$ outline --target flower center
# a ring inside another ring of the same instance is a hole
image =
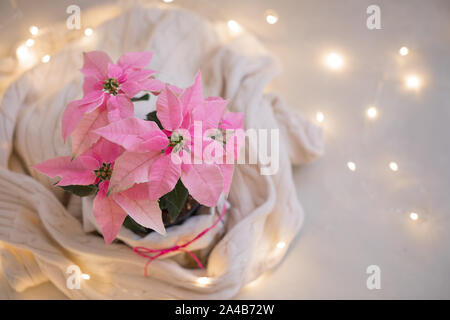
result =
[[[170,141],[169,146],[174,148],[172,149],[176,152],[180,151],[183,147],[184,143],[183,142],[184,138],[180,133],[174,132],[173,132],[170,138]]]
[[[118,80],[113,78],[110,78],[106,80],[103,85],[103,90],[113,95],[117,95],[120,86]]]
[[[112,164],[108,163],[109,164],[103,163],[101,167],[97,170],[94,170],[95,175],[102,181],[104,180],[108,180],[111,178],[112,172],[111,165]]]

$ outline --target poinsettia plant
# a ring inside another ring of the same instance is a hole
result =
[[[226,101],[219,97],[203,98],[201,74],[197,74],[192,86],[184,89],[160,81],[154,78],[155,71],[146,68],[152,57],[151,52],[139,52],[125,53],[115,65],[106,53],[98,51],[84,53],[84,64],[81,70],[84,75],[83,98],[69,103],[62,116],[62,134],[65,141],[71,135],[72,145],[72,155],[47,160],[34,166],[39,171],[51,177],[59,176],[58,186],[79,196],[94,196],[93,213],[107,244],[112,242],[123,225],[148,228],[162,234],[166,233],[162,212],[166,213],[170,222],[176,221],[190,199],[210,208],[216,205],[222,193],[228,194],[234,169],[234,161],[244,140],[238,136],[239,130],[243,129],[243,114],[226,111]],[[157,96],[155,111],[149,113],[145,119],[135,118],[133,101],[148,99],[149,93]]]

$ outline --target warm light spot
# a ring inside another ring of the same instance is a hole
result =
[[[321,112],[317,112],[316,116],[316,120],[320,123],[322,123],[324,120],[324,114]]]
[[[367,109],[367,116],[372,119],[376,118],[377,116],[377,109],[374,107],[369,107],[371,108]]]
[[[91,28],[86,28],[84,32],[85,36],[89,37],[90,36],[93,34],[93,29]]]
[[[236,34],[241,32],[242,31],[242,27],[234,20],[229,20],[227,23],[228,27],[232,33]]]
[[[278,22],[278,16],[276,12],[272,10],[266,10],[265,16],[267,24],[274,24]]]
[[[401,47],[399,51],[399,53],[401,56],[405,56],[409,53],[409,49],[408,48],[404,46],[405,47]]]
[[[418,220],[419,216],[417,213],[413,212],[411,212],[409,216],[411,220],[415,221]]]
[[[43,63],[47,63],[49,62],[51,57],[49,56],[51,55],[46,54],[48,55],[44,55],[41,60]]]
[[[39,32],[39,30],[37,26],[31,26],[29,29],[29,31],[32,35],[36,36]]]
[[[211,279],[208,277],[200,277],[195,281],[199,284],[198,285],[202,286],[206,286],[210,284],[211,283]]]
[[[390,162],[389,165],[390,169],[395,172],[398,171],[398,164],[395,162]]]
[[[287,244],[283,241],[279,241],[281,242],[278,242],[276,246],[277,246],[278,249],[283,249],[286,245]]]
[[[90,275],[88,274],[83,273],[82,275],[81,273],[81,278],[87,280],[88,280],[90,279]]]
[[[331,53],[327,55],[325,60],[326,64],[330,69],[334,70],[338,70],[342,68],[343,64],[343,60],[342,56],[337,53]]]
[[[174,1],[172,0],[163,0],[163,2],[167,3],[171,3]]]
[[[19,46],[16,50],[16,54],[19,59],[22,60],[26,59],[30,54],[29,49],[25,46]]]
[[[34,45],[35,41],[34,39],[29,39],[25,42],[26,46],[30,47]]]
[[[349,169],[349,170],[354,171],[356,170],[356,164],[353,162],[348,162],[347,165]]]
[[[417,89],[420,87],[421,83],[420,77],[413,75],[406,77],[406,87],[410,89]]]
[[[20,45],[16,50],[16,54],[18,59],[20,63],[23,67],[31,67],[35,62],[35,55],[30,51],[29,47],[25,45]]]

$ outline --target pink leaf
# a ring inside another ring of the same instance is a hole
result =
[[[110,124],[100,129],[96,130],[96,133],[108,140],[112,142],[116,143],[122,146],[126,149],[131,151],[135,149],[140,143],[144,142],[143,136],[144,136],[153,132],[159,132],[165,136],[167,142],[167,138],[158,127],[156,123],[151,121],[147,121],[136,118],[128,118]]]
[[[99,81],[96,77],[90,76],[86,76],[84,77],[83,88],[83,92],[84,96],[85,96],[94,91],[101,91],[103,87],[102,81]]]
[[[137,69],[141,68],[145,68],[150,63],[153,53],[151,52],[131,52],[123,54],[118,61],[118,65],[124,69],[133,68]]]
[[[100,138],[98,142],[93,145],[89,150],[82,154],[84,156],[88,156],[92,157],[96,159],[101,163],[111,163],[115,161],[124,151],[122,147],[103,138]]]
[[[150,79],[152,78],[148,79],[142,80],[138,82],[140,87],[142,91],[148,91],[154,93],[160,93],[164,88],[164,83],[156,79]]]
[[[156,104],[157,116],[161,123],[164,129],[172,131],[180,127],[182,120],[182,105],[175,93],[167,86],[159,95]]]
[[[227,196],[230,190],[232,180],[234,169],[234,164],[220,164],[219,167],[221,171],[224,181],[224,189],[223,191]]]
[[[225,111],[226,107],[227,101],[219,97],[211,97],[204,100],[202,104],[193,110],[193,117],[194,121],[203,121],[203,129],[218,128],[221,119]]]
[[[66,108],[62,116],[62,134],[64,140],[73,132],[83,117],[84,114],[92,111],[98,107],[103,103],[104,97],[103,92],[99,91],[93,91],[87,95],[82,99],[72,101]]]
[[[185,113],[187,112],[191,112],[194,108],[202,104],[203,100],[202,91],[202,80],[201,73],[200,70],[197,74],[193,85],[184,90],[180,97],[180,99],[183,104],[184,109]]]
[[[188,190],[192,197],[202,204],[211,207],[216,205],[224,186],[224,180],[220,170],[215,164],[192,164],[188,172],[182,172],[181,176],[181,180]]]
[[[84,53],[84,63],[81,72],[86,76],[91,76],[95,77],[99,80],[104,80],[107,78],[108,70],[108,64],[112,62],[108,55],[104,52],[100,51],[93,51]]]
[[[94,216],[102,231],[104,239],[106,244],[110,244],[115,238],[120,230],[126,216],[126,212],[114,201],[112,197],[107,197],[106,195],[107,183],[101,183],[99,187],[99,191],[97,195],[94,200],[93,206],[93,210]]]
[[[88,156],[81,156],[71,161],[70,155],[65,157],[59,157],[47,160],[37,164],[33,167],[43,173],[53,178],[57,176],[61,176],[61,180],[56,184],[60,186],[73,185],[88,185],[94,183],[96,178],[94,171],[99,168],[100,164],[96,159]]]
[[[148,69],[138,69],[136,70],[128,70],[126,73],[126,80],[129,81],[139,81],[147,79],[152,75],[156,73],[156,71]]]
[[[111,96],[108,100],[107,104],[108,114],[108,118],[110,122],[115,122],[127,118],[134,116],[134,106],[130,99],[126,95],[120,94],[115,96]]]
[[[149,171],[151,166],[155,160],[161,153],[159,152],[153,152],[139,153],[126,151],[116,160],[110,182],[110,187],[109,192],[112,193],[123,191],[131,187],[136,183],[141,183],[148,182]]]
[[[148,197],[148,184],[143,183],[141,184],[137,184],[131,188],[123,192],[112,195],[113,199],[138,223],[145,227],[150,228],[163,235],[166,233],[162,219],[162,214],[157,201],[151,201]]]
[[[224,129],[243,129],[243,123],[244,113],[240,112],[232,112],[226,111],[222,119],[221,118],[221,123],[220,127]]]
[[[161,156],[157,158],[151,167],[148,182],[149,180],[149,191],[150,199],[155,200],[167,193],[171,191],[175,186],[177,182],[180,177],[181,171],[181,161],[178,163],[173,162],[171,154],[170,153]]]
[[[108,66],[108,70],[107,74],[108,78],[117,79],[122,75],[123,71],[121,67],[116,65],[112,63],[109,63]]]
[[[125,83],[121,84],[121,85],[120,89],[125,93],[127,97],[131,98],[133,97],[142,90],[141,84],[140,86],[139,83],[135,81],[126,81]]]
[[[103,108],[99,108],[89,113],[85,114],[83,118],[80,122],[76,129],[72,132],[72,156],[76,157],[80,155],[90,148],[93,144],[97,142],[100,136],[93,131],[97,129],[105,126],[108,124],[107,113]]]

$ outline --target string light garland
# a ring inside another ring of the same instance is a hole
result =
[[[398,171],[399,168],[397,163],[395,162],[390,162],[389,164],[389,168],[393,171],[395,172]]]
[[[356,169],[356,165],[355,163],[350,161],[351,162],[347,162],[347,167],[350,169],[348,170],[355,171]]]
[[[411,220],[415,221],[419,219],[419,215],[415,212],[411,212],[409,216]]]
[[[410,50],[406,47],[404,46],[399,49],[399,53],[401,56],[405,56],[408,55],[409,51]]]
[[[272,25],[278,22],[279,18],[277,13],[273,10],[269,10],[271,9],[267,10],[266,10],[265,14],[265,18],[267,23]]]
[[[286,244],[284,241],[279,241],[281,242],[278,242],[276,246],[278,249],[282,249],[285,248]]]
[[[238,33],[242,32],[242,28],[239,23],[234,20],[229,20],[227,23],[228,27],[232,34],[240,34]]]
[[[49,62],[51,58],[50,55],[47,54],[43,56],[41,60],[43,63],[47,63]]]
[[[211,285],[211,278],[207,277],[198,277],[196,281],[198,285],[204,287],[209,285],[210,283]]]
[[[39,28],[36,26],[32,26],[29,28],[29,32],[34,36],[37,36],[39,32]]]
[[[324,119],[324,115],[323,113],[319,111],[319,113],[318,111],[316,115],[316,119],[319,123],[323,123]]]
[[[416,90],[420,88],[421,84],[421,82],[420,78],[416,75],[411,75],[406,77],[405,82],[407,88],[410,89]]]
[[[81,273],[81,278],[85,280],[90,280],[90,278],[91,278],[89,274],[87,274],[83,273],[82,275]]]
[[[374,119],[376,118],[378,113],[376,108],[375,107],[371,107],[367,109],[367,115],[370,119]]]
[[[93,33],[93,29],[91,28],[86,28],[84,31],[85,36],[90,37]]]
[[[332,52],[327,55],[325,59],[325,62],[328,67],[333,70],[338,70],[342,69],[344,63],[343,59],[341,55],[335,52]]]
[[[24,45],[20,45],[16,50],[16,55],[19,61],[22,63],[30,65],[30,61],[32,61],[34,57],[29,48],[33,47],[35,44],[35,40],[31,38],[26,40]],[[325,64],[329,69],[337,71],[342,69],[344,65],[344,59],[338,52],[330,52],[324,59]],[[421,78],[416,75],[410,75],[405,78],[405,85],[407,89],[418,90],[422,84]],[[265,11],[265,19],[268,24],[272,25],[277,23],[279,19],[278,14],[273,10],[269,9]],[[241,33],[243,30],[240,24],[234,20],[228,20],[227,25],[231,33],[235,35]],[[365,111],[368,118],[373,119],[378,118],[378,112],[377,108],[372,106]],[[196,283],[200,286],[205,287],[211,284],[211,278],[207,277],[200,277],[196,279]],[[30,34],[35,37],[39,34],[39,28],[33,24],[29,29]],[[318,123],[324,123],[325,115],[320,111],[316,113],[316,119]],[[409,48],[403,45],[398,52],[401,56],[407,56],[409,53]],[[399,168],[398,163],[391,161],[389,165],[390,170],[394,172],[398,172]],[[419,214],[415,212],[411,212],[408,217],[413,221],[417,221],[419,218]],[[356,164],[351,161],[347,162],[347,166],[350,171],[356,171]],[[88,37],[92,36],[94,32],[92,28],[86,28],[84,31],[84,35]],[[281,241],[276,244],[276,249],[282,249],[286,247],[285,241]],[[51,57],[48,53],[41,58],[42,63],[48,63]],[[82,273],[81,277],[86,280],[90,280],[90,275]],[[165,3],[172,3],[174,0],[161,0]]]

